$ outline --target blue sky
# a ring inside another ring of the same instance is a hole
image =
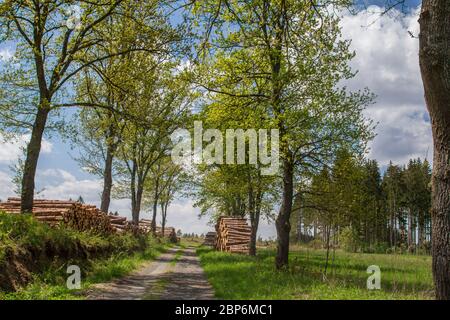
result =
[[[367,11],[362,11],[356,15],[345,14],[342,20],[343,36],[352,40],[352,47],[356,52],[356,57],[352,62],[352,67],[359,71],[357,77],[345,84],[351,89],[369,88],[377,95],[376,102],[365,111],[367,115],[379,123],[376,130],[377,136],[371,144],[371,149],[368,157],[379,161],[384,168],[390,160],[402,165],[412,157],[432,157],[432,151],[430,125],[423,98],[423,91],[418,64],[418,40],[411,37],[407,31],[418,34],[417,11],[412,11],[405,15],[400,15],[395,12],[380,18],[376,13],[381,8],[369,7]],[[46,140],[39,161],[37,177],[37,191],[41,191],[40,196],[51,198],[77,198],[80,194],[87,202],[99,205],[99,197],[101,190],[101,180],[81,170],[71,156],[78,154],[76,150],[71,150],[68,144],[63,142],[57,135]],[[169,209],[168,224],[187,232],[205,233],[210,229],[207,218],[198,219],[198,210],[192,206],[193,202],[188,199],[178,199]],[[16,160],[20,153],[19,146],[27,141],[25,136],[17,142],[0,144],[0,200],[13,194],[9,166]],[[123,215],[130,216],[130,205],[127,199],[113,201],[111,210],[117,210]],[[259,233],[265,238],[276,236],[274,225],[263,222]],[[11,52],[6,45],[0,45],[0,61],[5,62]],[[407,4],[415,8],[420,1],[411,0]],[[365,2],[371,4],[385,2],[380,0]],[[143,216],[149,217],[149,212],[142,212]]]

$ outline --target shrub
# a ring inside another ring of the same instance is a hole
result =
[[[308,246],[314,249],[321,249],[325,247],[325,245],[323,241],[319,239],[315,239],[311,241],[308,244]]]

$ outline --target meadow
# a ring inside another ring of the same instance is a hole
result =
[[[336,250],[334,258],[330,258],[327,274],[323,274],[326,258],[326,251],[297,246],[291,249],[288,268],[282,271],[276,271],[274,265],[275,250],[271,248],[258,249],[257,257],[219,252],[203,247],[197,249],[203,267],[211,284],[215,288],[216,297],[220,299],[334,299],[380,299],[384,300],[423,299],[433,299],[433,286],[431,270],[431,257],[423,255],[379,254],[350,253],[340,250]],[[368,275],[367,268],[372,265],[380,266],[381,273],[381,290],[367,290],[367,283]]]

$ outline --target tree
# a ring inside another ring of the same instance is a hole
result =
[[[15,115],[16,119],[12,125],[31,130],[31,136],[27,148],[22,183],[22,197],[21,212],[30,212],[33,204],[35,175],[43,137],[45,130],[48,126],[50,112],[57,113],[59,108],[75,105],[72,103],[60,103],[63,98],[63,90],[68,87],[73,78],[81,71],[97,62],[132,52],[151,49],[142,47],[140,42],[133,43],[121,50],[101,56],[88,54],[93,48],[103,45],[107,40],[102,35],[101,28],[107,19],[114,16],[140,12],[148,13],[144,5],[134,1],[117,0],[105,2],[77,1],[74,5],[74,1],[34,1],[6,0],[0,6],[0,41],[9,40],[18,44],[15,58],[19,63],[12,64],[9,72],[2,75],[4,86],[14,93],[6,103],[2,104],[2,108]],[[142,30],[145,25],[145,20],[137,20],[135,16],[131,16],[128,22],[131,29]],[[128,10],[131,6],[135,10]]]
[[[211,49],[211,54],[224,56],[223,71],[198,82],[211,92],[256,101],[265,108],[264,117],[271,120],[271,128],[279,129],[282,185],[281,205],[276,221],[278,239],[276,267],[282,268],[288,265],[290,220],[294,195],[294,176],[301,175],[333,157],[335,150],[344,144],[359,149],[364,149],[364,141],[369,138],[367,122],[362,115],[362,109],[372,99],[366,94],[350,93],[338,86],[339,81],[353,76],[347,64],[353,55],[348,49],[348,42],[339,40],[338,18],[328,10],[331,6],[336,7],[348,5],[348,1],[326,1],[317,6],[315,2],[287,1],[211,1],[198,2],[194,11],[205,17],[204,24],[215,26],[207,29],[202,47]],[[251,81],[256,84],[250,87],[242,85]],[[211,30],[215,31],[213,39],[209,42]],[[246,88],[239,92],[234,91],[235,87]]]
[[[361,198],[361,209],[364,208],[365,214],[363,216],[363,233],[364,241],[370,249],[374,245],[384,244],[386,240],[385,233],[386,219],[382,204],[383,197],[382,193],[381,176],[379,167],[376,160],[364,160],[360,169],[362,176],[361,185],[362,183]]]
[[[173,163],[170,157],[164,156],[155,162],[150,170],[150,173],[144,184],[143,207],[151,209],[152,213],[152,220],[151,229],[154,234],[156,231],[157,209],[159,204],[161,211],[161,219],[162,233],[164,234],[165,227],[167,220],[167,211],[168,207],[173,200],[176,193],[181,190],[183,183],[183,175],[181,167]]]
[[[167,220],[167,213],[168,207],[173,200],[177,192],[181,191],[184,182],[183,177],[182,168],[179,166],[169,162],[163,170],[163,173],[161,179],[161,189],[159,197],[160,198],[161,216],[161,221],[162,233],[164,237],[165,228]]]
[[[407,212],[408,236],[408,248],[410,252],[414,251],[416,248],[416,242],[420,248],[422,248],[424,244],[424,229],[430,207],[430,195],[429,184],[430,182],[427,162],[422,163],[421,159],[411,159],[403,174],[405,192],[404,199],[404,205]],[[418,234],[419,239],[416,239],[416,229]]]
[[[132,219],[135,224],[139,223],[139,218],[146,182],[152,169],[163,158],[167,157],[171,146],[169,137],[174,130],[180,127],[189,113],[189,109],[191,96],[188,91],[188,83],[184,81],[183,74],[176,74],[175,70],[179,65],[177,61],[171,61],[174,56],[166,55],[160,57],[137,55],[134,60],[134,68],[130,68],[128,72],[133,74],[132,91],[138,93],[127,101],[127,108],[139,121],[127,121],[123,133],[123,141],[120,145],[118,152],[121,165],[121,178],[116,189],[118,196],[122,197],[131,198],[132,210]]]
[[[202,214],[207,214],[214,210],[213,219],[220,215],[248,217],[250,221],[251,231],[249,250],[249,255],[256,255],[256,243],[260,217],[271,219],[274,206],[278,195],[276,186],[277,176],[262,175],[262,164],[261,159],[255,159],[255,163],[245,163],[231,164],[223,160],[228,157],[215,149],[212,158],[220,158],[218,162],[198,165],[195,175],[194,195],[198,200],[196,204],[201,208]],[[203,123],[204,129],[218,130],[225,137],[230,134],[229,128],[234,128],[243,132],[243,138],[233,137],[233,147],[226,142],[226,153],[237,157],[239,144],[243,143],[245,148],[242,156],[248,161],[253,156],[251,133],[247,130],[254,130],[263,129],[266,122],[262,116],[260,106],[254,102],[251,109],[243,99],[231,96],[219,95],[212,95],[209,103],[205,105],[199,116]],[[214,137],[205,149],[205,151],[213,144],[217,142],[222,148],[224,145],[220,138]],[[220,71],[225,62],[219,57],[214,61],[214,65]],[[240,85],[233,89],[237,91],[253,86],[251,81],[244,86]],[[210,158],[208,152],[203,153],[206,163]]]
[[[420,67],[425,93],[425,98],[431,121],[432,127],[434,149],[433,164],[431,211],[432,219],[432,252],[433,260],[432,265],[435,287],[436,299],[450,299],[450,182],[450,86],[450,26],[450,2],[446,0],[423,0],[420,16],[419,55]]]
[[[113,184],[113,177],[116,173],[116,154],[118,146],[121,141],[121,135],[124,128],[124,124],[116,114],[112,112],[96,109],[83,109],[77,114],[77,118],[80,125],[76,127],[78,134],[71,136],[82,153],[76,159],[82,168],[90,173],[97,175],[103,179],[103,185],[100,208],[104,212],[108,213],[111,199],[111,192]]]
[[[400,167],[393,165],[391,161],[388,167],[383,178],[383,188],[386,199],[386,208],[389,215],[389,242],[391,247],[397,246],[398,241],[397,226],[397,222],[398,218],[401,214],[401,207],[404,187],[403,184],[402,171]]]

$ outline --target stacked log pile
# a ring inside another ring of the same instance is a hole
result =
[[[116,231],[120,233],[125,231],[128,228],[129,222],[128,222],[126,217],[124,217],[113,215],[108,215],[111,225]]]
[[[175,228],[171,227],[165,227],[164,230],[164,234],[161,226],[156,226],[155,235],[159,237],[164,237],[170,239],[168,240],[174,243],[178,242],[179,238],[178,240],[176,233]],[[139,228],[142,232],[146,233],[150,233],[151,232],[151,228],[152,220],[145,219],[141,219],[139,222]]]
[[[152,220],[145,219],[141,219],[139,222],[139,228],[142,232],[146,233],[150,233],[151,232],[151,228]]]
[[[251,235],[251,229],[247,222],[246,218],[236,217],[224,217],[220,217],[216,226],[216,249],[220,251],[224,251],[228,252],[248,254]]]
[[[142,219],[137,226],[133,224],[124,217],[104,213],[94,205],[88,205],[79,203],[74,201],[34,199],[32,213],[36,220],[43,222],[56,227],[62,224],[79,231],[90,231],[103,234],[120,233],[127,231],[145,234],[151,232],[151,220]],[[20,210],[21,202],[20,198],[8,198],[7,202],[0,202],[0,211],[4,211],[11,214],[19,214]],[[171,227],[165,227],[164,236],[174,243],[179,242],[176,233],[175,228]],[[161,226],[156,226],[156,236],[163,236]]]
[[[208,246],[214,247],[216,242],[216,232],[208,232],[205,237],[203,244],[203,245]]]
[[[55,226],[60,225],[64,221],[64,217],[66,213],[74,207],[76,203],[72,201],[42,200],[36,200],[35,198],[32,213],[36,219],[36,220],[48,223],[50,225]],[[13,214],[20,214],[20,198],[8,198],[7,202],[0,202],[0,210]]]
[[[110,217],[94,206],[82,204],[74,201],[34,199],[32,213],[36,220],[47,223],[52,226],[58,226],[63,223],[72,228],[79,231],[90,231],[98,233],[107,234],[113,233],[117,230]],[[7,202],[0,202],[0,210],[13,214],[20,213],[20,198],[8,198]]]

